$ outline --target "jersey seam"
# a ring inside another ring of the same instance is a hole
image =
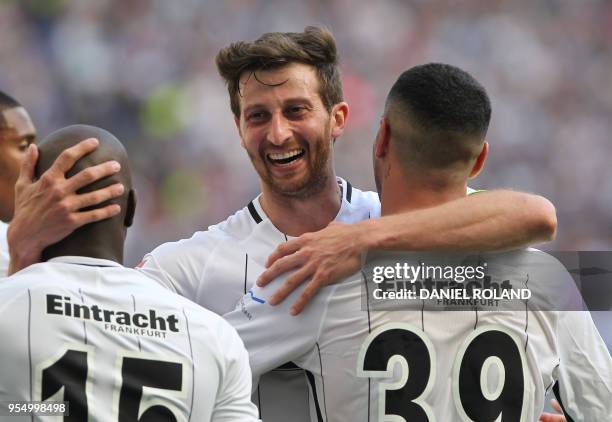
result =
[[[329,309],[329,305],[330,299],[333,296],[340,285],[340,283],[337,283],[332,289],[327,298],[324,309],[321,315],[320,321],[315,340],[315,346],[320,340],[322,331],[325,324],[327,314]]]

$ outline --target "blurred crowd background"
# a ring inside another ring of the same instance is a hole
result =
[[[217,50],[233,41],[256,38],[267,31],[300,31],[307,25],[326,25],[335,33],[341,58],[345,95],[352,109],[347,132],[336,144],[335,154],[338,173],[359,187],[372,189],[371,149],[385,95],[401,71],[413,65],[434,61],[451,63],[471,72],[489,91],[493,104],[493,118],[488,137],[492,152],[485,172],[471,185],[477,188],[507,187],[543,194],[556,205],[559,219],[558,239],[546,248],[561,250],[608,250],[612,248],[612,141],[612,2],[604,0],[435,1],[304,0],[296,1],[114,0],[4,0],[0,2],[0,89],[14,95],[30,112],[41,137],[58,128],[73,123],[97,124],[116,134],[126,145],[132,160],[140,202],[135,227],[130,233],[126,264],[135,265],[143,254],[165,241],[179,239],[215,223],[247,204],[260,191],[256,176],[239,144],[226,91],[213,63]]]

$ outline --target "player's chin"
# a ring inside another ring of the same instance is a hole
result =
[[[309,173],[304,174],[297,174],[287,177],[280,178],[276,177],[272,177],[271,184],[274,191],[284,196],[291,197],[302,197],[308,193],[311,189],[311,178]]]

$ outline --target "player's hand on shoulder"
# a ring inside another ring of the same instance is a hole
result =
[[[61,153],[52,165],[38,180],[34,180],[35,167],[38,157],[38,151],[35,145],[31,145],[21,167],[20,174],[15,186],[15,212],[7,233],[11,257],[10,274],[40,260],[41,251],[51,244],[55,243],[85,224],[109,218],[119,213],[119,205],[113,204],[92,210],[81,209],[99,204],[122,194],[124,190],[123,184],[115,184],[92,192],[77,194],[78,190],[98,180],[116,173],[120,170],[120,165],[115,161],[109,161],[83,170],[67,179],[66,174],[78,160],[97,148],[99,141],[93,138],[84,140]]]
[[[551,400],[551,404],[554,409],[561,414],[559,414],[543,413],[540,417],[539,422],[567,422],[567,420],[563,414],[563,412],[559,404],[555,399]]]
[[[332,222],[328,227],[317,232],[307,233],[278,246],[269,258],[266,265],[268,269],[257,279],[257,285],[264,286],[279,276],[289,271],[296,270],[269,299],[270,305],[275,305],[281,302],[298,287],[307,281],[306,287],[291,308],[291,315],[299,314],[320,288],[338,281],[358,271],[361,266],[362,254],[365,250],[367,232],[364,227],[359,224],[347,224]]]

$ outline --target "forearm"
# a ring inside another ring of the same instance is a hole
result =
[[[13,221],[9,227],[7,234],[7,240],[9,245],[10,261],[8,275],[11,275],[31,265],[40,261],[43,245],[38,244],[35,237],[28,237],[19,235],[21,231],[18,221]]]
[[[519,248],[553,239],[556,231],[556,216],[554,206],[543,197],[517,192],[500,190],[484,192],[434,207],[405,213],[387,216],[362,223],[363,240],[367,249],[404,250],[507,250]]]

